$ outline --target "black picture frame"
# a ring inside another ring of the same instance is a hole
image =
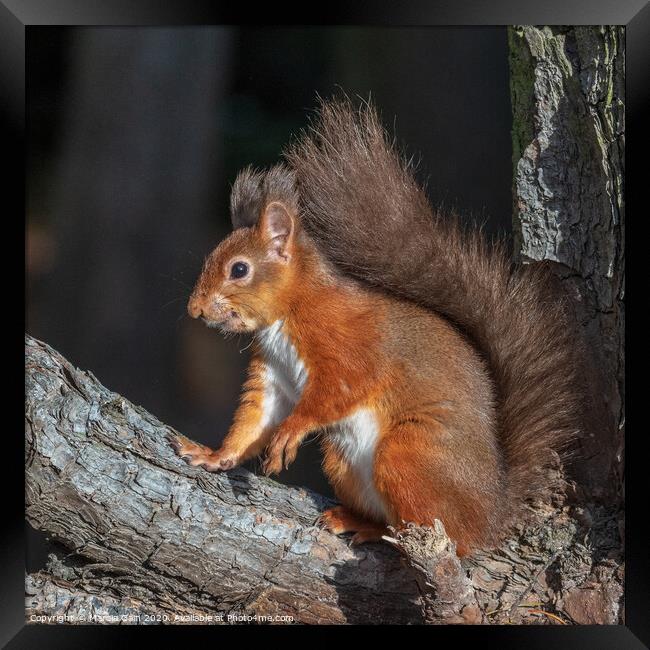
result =
[[[32,25],[108,25],[113,26],[253,24],[314,24],[314,20],[305,13],[306,4],[296,7],[267,4],[265,9],[252,8],[249,4],[199,0],[159,1],[135,0],[0,0],[0,116],[3,128],[2,151],[8,165],[3,176],[4,196],[9,198],[12,212],[7,210],[3,225],[19,224],[18,213],[25,213],[25,33]],[[312,4],[318,11],[321,24],[407,25],[596,24],[626,25],[626,103],[627,157],[641,159],[650,85],[650,7],[645,0],[590,1],[582,0],[492,0],[488,3],[468,0],[412,0],[408,3],[372,2]],[[441,634],[457,643],[494,644],[502,648],[641,648],[650,643],[650,577],[647,545],[641,526],[647,506],[643,459],[629,433],[626,440],[626,626],[498,626],[427,628],[434,641],[441,641]],[[2,473],[7,484],[2,494],[4,529],[0,587],[0,643],[10,648],[110,647],[127,637],[133,640],[146,633],[140,627],[26,625],[24,618],[24,555],[23,447],[19,424],[5,429],[5,467],[19,468],[17,475]],[[629,163],[626,181],[626,204],[636,211],[647,210],[639,175]],[[182,634],[185,644],[190,633],[213,632],[212,642],[222,642],[226,631],[193,627],[165,628],[165,642],[173,642],[173,635]],[[230,640],[240,644],[253,628],[228,629]],[[256,630],[274,638],[277,629]],[[15,273],[12,267],[4,276],[11,283]],[[284,627],[288,636],[305,633]],[[22,362],[17,344],[16,363]],[[16,339],[22,341],[22,332],[16,332]]]

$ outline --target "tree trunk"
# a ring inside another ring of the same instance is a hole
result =
[[[92,374],[78,370],[45,344],[26,336],[26,514],[28,522],[70,550],[64,558],[51,557],[46,570],[27,575],[27,620],[47,622],[225,622],[241,620],[311,623],[477,623],[481,622],[548,623],[618,623],[622,615],[621,557],[616,515],[601,506],[570,510],[559,499],[553,507],[539,505],[530,511],[530,521],[500,548],[459,561],[439,521],[430,529],[410,527],[381,543],[349,548],[348,542],[313,525],[328,500],[307,490],[287,487],[242,469],[216,475],[186,465],[173,451],[168,438],[181,435],[100,384]]]
[[[577,318],[590,354],[586,364],[590,418],[574,470],[588,496],[614,503],[621,498],[623,474],[624,378],[623,326],[624,318],[624,114],[625,28],[621,26],[549,27],[516,26],[509,29],[513,120],[514,206],[515,249],[524,261],[553,260],[556,272],[577,306]]]

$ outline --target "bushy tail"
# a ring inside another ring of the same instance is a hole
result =
[[[549,276],[542,264],[512,268],[504,243],[489,244],[478,229],[463,229],[456,219],[433,211],[406,161],[400,156],[386,134],[374,109],[369,104],[356,109],[346,100],[322,102],[316,121],[284,154],[296,176],[303,223],[326,255],[348,274],[437,311],[462,329],[488,361],[497,389],[500,437],[508,471],[510,496],[525,499],[549,487],[546,468],[551,459],[551,450],[561,451],[576,433],[576,419],[579,409],[575,383],[575,341],[561,302],[552,293]]]

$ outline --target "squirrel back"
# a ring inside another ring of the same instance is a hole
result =
[[[563,302],[553,295],[552,277],[544,265],[512,265],[503,242],[488,243],[479,229],[462,228],[456,217],[433,211],[410,166],[388,138],[375,110],[368,104],[357,109],[347,100],[322,102],[317,120],[285,152],[285,158],[294,175],[302,223],[323,254],[344,272],[364,282],[438,312],[464,332],[487,362],[496,388],[499,441],[505,462],[511,514],[530,497],[546,492],[550,486],[548,468],[578,432],[579,399],[576,395],[576,343]]]

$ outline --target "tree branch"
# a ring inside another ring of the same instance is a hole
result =
[[[351,550],[346,541],[312,525],[329,501],[309,491],[284,486],[239,468],[226,474],[212,474],[185,464],[172,450],[167,437],[178,434],[141,409],[103,387],[90,373],[78,371],[48,346],[28,337],[26,351],[27,378],[26,443],[26,504],[28,521],[91,563],[100,563],[114,577],[117,591],[128,585],[131,594],[164,611],[206,611],[287,614],[304,623],[368,622],[386,620],[411,623],[419,619],[418,594],[411,577],[401,568],[398,555],[384,544]]]
[[[581,518],[569,515],[568,507],[531,509],[531,521],[501,548],[460,562],[438,521],[433,529],[407,528],[386,543],[350,548],[346,540],[312,525],[330,501],[310,491],[285,486],[242,469],[215,475],[187,465],[173,451],[168,438],[180,434],[101,385],[91,373],[77,370],[48,345],[26,336],[26,516],[30,524],[71,549],[69,557],[51,559],[46,570],[27,576],[27,619],[67,614],[67,622],[111,621],[110,616],[122,616],[126,622],[173,622],[228,622],[228,615],[286,616],[300,623],[553,622],[549,617],[527,613],[531,603],[558,611],[565,601],[572,603],[575,622],[589,609],[590,622],[619,622],[622,596],[618,531],[614,514],[605,510],[581,511]]]

